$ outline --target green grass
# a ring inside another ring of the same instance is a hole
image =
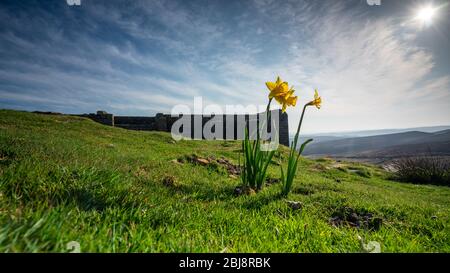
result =
[[[231,141],[189,141],[173,142],[169,133],[129,131],[101,125],[87,119],[65,116],[48,116],[0,109],[0,252],[66,252],[66,244],[71,241],[79,241],[82,252],[351,252],[360,252],[358,235],[369,241],[379,241],[383,252],[450,252],[449,224],[450,202],[450,187],[406,184],[387,180],[389,175],[376,166],[352,163],[338,163],[330,159],[314,160],[301,159],[297,176],[289,200],[303,202],[303,209],[294,211],[280,195],[280,184],[274,184],[255,195],[235,197],[232,192],[241,180],[231,177],[218,166],[207,167],[187,162],[175,163],[171,160],[195,154],[202,156],[225,157],[237,163],[241,142]],[[368,213],[383,219],[381,228],[374,230],[345,226],[333,227],[329,222],[330,218],[342,212],[347,207],[357,212]],[[279,166],[271,164],[268,171],[270,177],[279,177]],[[283,158],[285,167],[288,149],[284,148],[277,160]],[[172,184],[163,183],[167,176],[175,179]]]

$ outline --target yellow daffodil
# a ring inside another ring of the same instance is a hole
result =
[[[266,85],[269,90],[270,90],[269,98],[271,99],[277,97],[281,95],[284,89],[282,85],[287,84],[280,79],[278,76],[276,82],[266,82]]]
[[[317,90],[315,90],[314,99],[314,100],[309,102],[307,105],[310,106],[315,106],[319,109],[320,109],[322,101],[320,96],[319,95]]]
[[[270,91],[269,98],[271,99],[275,98],[275,99],[278,103],[282,105],[282,112],[285,112],[287,107],[290,106],[295,106],[297,101],[297,96],[293,96],[293,95],[295,91],[292,86],[290,89],[289,86],[287,82],[283,82],[280,78],[278,76],[276,82],[266,82],[266,85]]]

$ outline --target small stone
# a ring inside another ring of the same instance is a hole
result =
[[[303,206],[304,205],[300,202],[292,201],[287,201],[288,205],[294,210],[298,210],[302,208]]]
[[[178,159],[174,159],[170,161],[171,163],[178,164],[182,164]]]
[[[431,219],[435,219],[439,218],[435,215],[431,216]]]
[[[238,177],[236,175],[230,174],[229,177],[233,179],[237,179]]]
[[[255,190],[251,188],[247,188],[246,193],[248,195],[255,195],[256,193],[256,191]]]
[[[351,213],[348,218],[348,221],[355,223],[359,221],[359,218],[357,214],[355,213]]]
[[[244,186],[239,186],[234,189],[234,195],[239,196],[244,194],[247,195],[252,195],[256,194],[256,191],[250,187]]]
[[[196,161],[202,165],[208,165],[210,163],[207,159],[201,158],[197,158]]]
[[[234,191],[234,195],[238,196],[242,195],[243,191],[241,187],[239,187],[239,186],[235,188]]]
[[[226,164],[229,162],[227,160],[223,158],[219,158],[218,160],[217,158],[217,162],[221,164]]]
[[[106,145],[108,146],[106,147],[110,148],[114,148],[115,147],[114,144],[110,144],[112,143]]]

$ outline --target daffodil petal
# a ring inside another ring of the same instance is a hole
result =
[[[296,96],[294,97],[292,97],[288,98],[288,104],[295,107],[297,102],[298,97]]]
[[[276,82],[277,85],[279,85],[283,82],[282,81],[278,75]]]
[[[266,82],[266,85],[269,90],[272,91],[277,87],[277,84],[272,82]]]

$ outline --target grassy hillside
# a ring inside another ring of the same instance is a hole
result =
[[[450,252],[450,188],[407,184],[385,180],[389,176],[376,166],[339,162],[326,159],[301,161],[299,174],[288,200],[302,202],[302,209],[294,210],[279,196],[279,184],[268,186],[256,195],[235,196],[233,192],[240,179],[230,176],[222,164],[195,164],[182,159],[194,154],[203,157],[225,158],[237,164],[240,142],[206,141],[188,141],[174,142],[168,133],[131,131],[104,126],[82,118],[63,116],[50,116],[12,111],[0,110],[0,252],[41,252],[48,251],[65,252],[67,242],[79,241],[82,252],[346,252],[360,252],[358,235],[369,241],[379,241],[383,252]],[[269,173],[274,179],[280,173],[275,161],[270,167]],[[286,158],[286,148],[278,159]]]

